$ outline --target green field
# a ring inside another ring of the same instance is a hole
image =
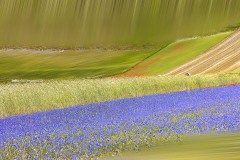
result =
[[[91,50],[77,50],[54,51],[21,50],[0,50],[0,80],[23,79],[53,79],[60,78],[58,79],[77,78],[91,78],[104,77],[118,74],[123,72],[127,70],[142,60],[155,52],[154,50]]]
[[[210,36],[193,38],[191,39],[181,40],[171,44],[166,47],[133,68],[129,71],[122,75],[128,76],[157,75],[162,74],[183,64],[189,61],[205,52],[216,45],[231,34],[234,32],[224,32],[226,33],[222,33]]]
[[[79,159],[88,160],[92,159],[121,160],[240,160],[240,119],[238,115],[240,108],[238,88],[240,81],[240,0],[0,0],[0,159]],[[213,87],[227,87],[223,88],[209,89]],[[177,70],[180,65],[186,65]],[[201,89],[194,92],[189,90]],[[229,88],[234,90],[220,90]],[[166,94],[157,96],[153,94]],[[129,100],[123,98],[135,98]],[[120,99],[124,101],[115,101]]]
[[[113,76],[121,73],[124,76],[151,75],[155,75],[163,73],[172,69],[188,61],[201,54],[221,41],[233,32],[227,32],[211,36],[196,38],[188,40],[184,40],[173,43],[158,52],[156,49],[136,50],[105,50],[101,49],[97,50],[42,50],[44,51],[36,50],[17,49],[9,50],[0,50],[0,81],[5,81],[15,79],[52,79],[95,78]]]
[[[215,86],[240,83],[240,78],[239,74],[231,74],[227,75],[211,75],[187,77],[181,76],[157,77],[158,76],[152,77],[124,78],[109,78],[103,79],[81,80],[52,80],[41,83],[17,83],[15,84],[11,83],[3,84],[5,83],[0,84],[0,118],[6,117],[19,114],[23,114],[49,110],[49,109],[64,108],[80,104],[92,103],[116,99],[161,93],[171,92],[185,90]]]
[[[150,148],[143,148],[140,152],[130,153],[127,152],[122,154],[116,159],[121,160],[147,160],[145,159],[152,160],[205,160],[203,159],[210,160],[236,160],[240,159],[240,136],[239,132],[234,134],[223,134],[207,135],[183,136],[181,142],[177,143],[165,143],[159,144],[154,147]],[[112,158],[113,160],[116,158]]]

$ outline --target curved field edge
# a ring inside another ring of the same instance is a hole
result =
[[[149,148],[144,148],[138,152],[127,152],[123,153],[116,159],[121,160],[121,159],[128,160],[143,160],[147,159],[156,160],[162,159],[161,160],[190,160],[194,159],[195,160],[209,159],[214,160],[233,160],[240,159],[240,142],[239,144],[240,138],[240,133],[234,133],[232,134],[216,134],[192,136],[183,136],[181,143],[166,143],[162,144],[160,143],[153,147]],[[114,160],[116,158],[110,158]]]
[[[30,114],[32,113],[60,108],[66,108],[77,105],[93,103],[117,99],[162,93],[173,92],[201,88],[232,84],[240,84],[240,78],[239,74],[228,74],[226,75],[216,75],[194,76],[190,77],[180,76],[152,77],[119,78],[98,79],[88,80],[73,80],[51,81],[46,81],[42,83],[32,83],[0,84],[0,118],[23,114]]]
[[[115,75],[124,72],[144,59],[155,52],[155,49],[130,50],[105,50],[101,49],[97,50],[45,50],[15,49],[0,49],[0,82],[9,81],[15,79],[62,79],[85,78],[90,78],[105,77]]]
[[[173,43],[169,45],[165,48],[161,50],[133,68],[126,72],[118,76],[138,76],[153,75],[157,75],[165,73],[191,60],[202,54],[219,43],[234,32],[231,31],[229,32],[219,33],[219,34],[203,37],[199,37],[187,39],[184,39]]]
[[[238,29],[238,31],[227,38],[220,43],[203,54],[184,64],[176,68],[165,74],[166,75],[179,75],[188,73],[193,75],[194,74],[204,74],[223,73],[230,72],[240,68],[240,52],[239,48],[240,44],[240,32]]]

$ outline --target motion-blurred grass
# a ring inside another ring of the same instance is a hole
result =
[[[162,74],[168,71],[189,61],[205,52],[211,48],[216,45],[233,32],[224,32],[226,33],[222,33],[210,36],[203,37],[199,37],[191,39],[182,40],[171,44],[162,50],[161,50],[138,65],[134,68],[128,72],[123,75],[125,75],[129,76],[140,75],[153,75]]]
[[[229,74],[227,75],[204,75],[188,77],[179,76],[159,77],[120,78],[110,78],[86,80],[52,80],[41,83],[21,83],[13,84],[9,83],[5,84],[0,84],[0,118],[21,114],[32,113],[40,111],[45,111],[51,109],[64,108],[80,104],[92,103],[116,99],[146,95],[160,93],[172,92],[177,91],[223,85],[240,83],[240,78],[239,74]]]
[[[158,144],[157,146],[150,148],[145,148],[139,152],[132,153],[125,153],[115,159],[122,160],[120,159],[129,160],[147,160],[145,159],[152,160],[208,160],[236,160],[240,159],[240,133],[235,133],[233,134],[219,134],[209,135],[187,136],[182,136],[182,142],[178,143],[174,143]]]
[[[138,48],[155,46],[160,47],[177,39],[201,35],[206,35],[220,32],[220,31],[237,28],[239,23],[240,7],[240,1],[236,0],[197,0],[193,1],[189,0],[0,0],[0,48],[59,48],[63,49],[90,48],[95,48],[99,47],[106,48]]]
[[[60,79],[73,78],[79,78],[104,77],[121,73],[127,70],[142,60],[155,52],[154,50],[88,50],[84,51],[76,50],[54,51],[49,51],[27,50],[18,49],[16,50],[0,50],[0,80],[23,79],[52,79],[56,78]]]

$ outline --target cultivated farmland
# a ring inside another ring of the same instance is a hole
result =
[[[168,75],[176,75],[188,73],[193,74],[202,74],[217,73],[221,73],[233,71],[239,68],[240,68],[240,31],[237,31],[236,33],[226,39],[222,42],[217,45],[216,46],[205,53],[185,64],[165,74]]]
[[[130,77],[139,76],[143,76],[156,75],[163,74],[183,64],[184,64],[201,55],[205,52],[213,47],[223,40],[231,34],[234,32],[224,32],[226,33],[221,33],[214,35],[203,37],[196,37],[184,39],[178,41],[170,44],[165,47],[138,64],[130,69],[126,72],[122,74],[118,75],[119,76],[126,76]]]
[[[240,126],[240,0],[0,0],[0,160],[98,160],[102,159],[165,160],[240,160],[240,154],[239,132]]]

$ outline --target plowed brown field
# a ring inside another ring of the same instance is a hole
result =
[[[188,62],[166,73],[165,75],[179,75],[188,73],[193,74],[204,74],[221,73],[228,72],[236,70],[240,67],[240,31],[237,31],[237,32],[220,43],[214,47],[203,54]]]

